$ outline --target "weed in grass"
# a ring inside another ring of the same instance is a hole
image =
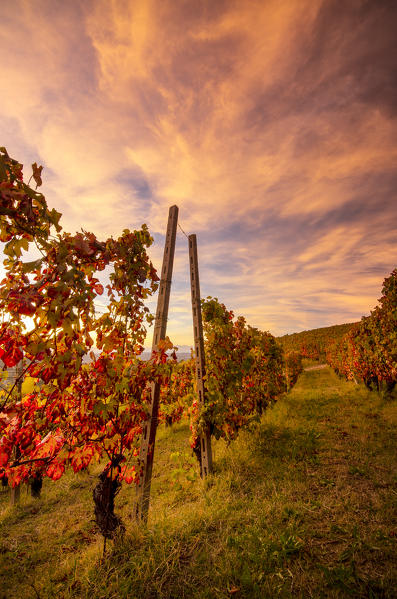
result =
[[[366,469],[362,468],[364,467],[354,466],[352,465],[351,467],[350,465],[348,471],[350,475],[365,476],[366,474]]]
[[[282,514],[282,521],[285,522],[293,522],[298,523],[302,521],[303,520],[303,516],[302,515],[296,508],[287,506],[283,509]]]
[[[170,478],[176,490],[182,491],[185,490],[189,490],[191,483],[193,483],[197,480],[199,476],[197,468],[197,461],[191,452],[187,452],[175,451],[170,454],[170,459],[173,465],[173,467],[170,472]]]
[[[345,528],[343,528],[337,524],[333,523],[332,523],[330,527],[330,531],[333,536],[340,535],[345,536],[348,534]]]
[[[289,556],[299,552],[303,548],[303,543],[302,539],[298,536],[287,531],[286,531],[281,534],[279,539],[280,547],[279,551],[276,551],[275,554],[279,554],[283,559],[287,558]]]
[[[318,481],[321,486],[327,488],[335,487],[336,484],[335,481],[325,477],[320,479]]]
[[[326,582],[329,587],[338,589],[350,595],[356,593],[359,582],[356,575],[356,570],[354,562],[351,563],[338,565],[330,568],[322,565],[321,569],[324,574]]]

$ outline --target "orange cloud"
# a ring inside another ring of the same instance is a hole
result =
[[[395,40],[391,16],[381,2],[366,8],[357,3],[336,4],[327,0],[176,2],[169,0],[124,0],[54,3],[50,0],[18,1],[2,6],[0,86],[6,91],[0,98],[0,128],[9,151],[27,164],[40,160],[44,165],[44,190],[51,204],[64,213],[64,225],[67,230],[91,229],[100,235],[116,235],[122,228],[147,222],[157,241],[151,254],[158,268],[161,263],[163,237],[169,205],[178,203],[183,229],[198,233],[203,295],[215,295],[255,325],[278,333],[354,320],[375,305],[383,278],[393,267],[397,140],[395,89],[391,83]],[[170,335],[183,345],[191,341],[189,276],[186,263],[186,239],[179,236],[171,304]]]

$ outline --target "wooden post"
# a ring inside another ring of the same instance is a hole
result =
[[[196,370],[196,377],[199,406],[202,407],[205,403],[205,390],[204,379],[206,371],[205,365],[204,341],[202,324],[201,303],[198,261],[196,234],[193,234],[188,236],[189,252],[189,259],[191,286],[191,290],[193,321]],[[200,471],[201,477],[205,477],[212,472],[212,461],[211,438],[209,430],[205,430],[200,436]]]
[[[24,363],[22,359],[15,367],[15,378],[17,382],[16,387],[16,391],[20,400],[22,396],[22,376],[24,368]],[[16,485],[18,486],[11,487],[10,498],[10,503],[13,507],[18,504],[20,500],[20,484]],[[21,453],[19,446],[15,446],[13,451],[15,460],[19,458]]]
[[[20,484],[17,485],[11,488],[10,493],[10,506],[14,506],[18,504],[20,500]],[[19,447],[15,447],[14,454],[15,459],[18,459],[20,456],[20,451]]]
[[[151,389],[151,401],[149,418],[143,427],[140,451],[140,460],[142,467],[142,474],[137,489],[137,496],[135,512],[136,518],[146,523],[148,516],[151,483],[156,433],[158,421],[158,414],[160,394],[160,383],[153,383]],[[172,275],[178,215],[178,206],[172,206],[169,210],[168,223],[164,251],[154,330],[153,335],[152,352],[157,350],[159,341],[165,338],[166,332]]]

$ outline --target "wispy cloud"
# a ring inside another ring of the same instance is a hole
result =
[[[279,333],[357,319],[375,304],[383,278],[395,265],[397,121],[395,6],[387,2],[344,2],[340,0],[176,2],[170,0],[18,1],[1,6],[0,45],[2,51],[0,113],[1,144],[24,163],[39,161],[45,165],[44,191],[50,203],[64,213],[64,225],[67,230],[91,229],[100,235],[117,235],[122,228],[147,222],[156,239],[152,254],[155,265],[160,266],[168,206],[178,203],[183,229],[198,234],[202,293],[215,295],[254,325]],[[186,239],[179,234],[168,331],[178,344],[191,341],[189,280]]]

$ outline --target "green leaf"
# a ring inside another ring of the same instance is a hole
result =
[[[43,166],[37,166],[37,164],[36,162],[32,164],[33,176],[34,179],[38,187],[42,185],[42,180],[41,175],[43,168]]]
[[[29,186],[25,184],[24,183],[23,188],[24,192],[32,199],[36,200],[39,196],[43,196],[40,193],[34,190]]]
[[[59,221],[62,215],[62,214],[58,212],[54,209],[53,208],[49,214],[49,215],[51,223],[55,226],[57,232],[59,232],[63,229],[62,228],[59,224]]]
[[[5,246],[3,252],[9,256],[15,256],[19,258],[22,253],[21,249],[28,249],[29,245],[28,241],[23,238],[21,239],[13,239],[8,242]]]
[[[43,259],[39,259],[31,262],[27,262],[22,265],[22,272],[26,273],[30,273],[39,268],[41,264]]]

